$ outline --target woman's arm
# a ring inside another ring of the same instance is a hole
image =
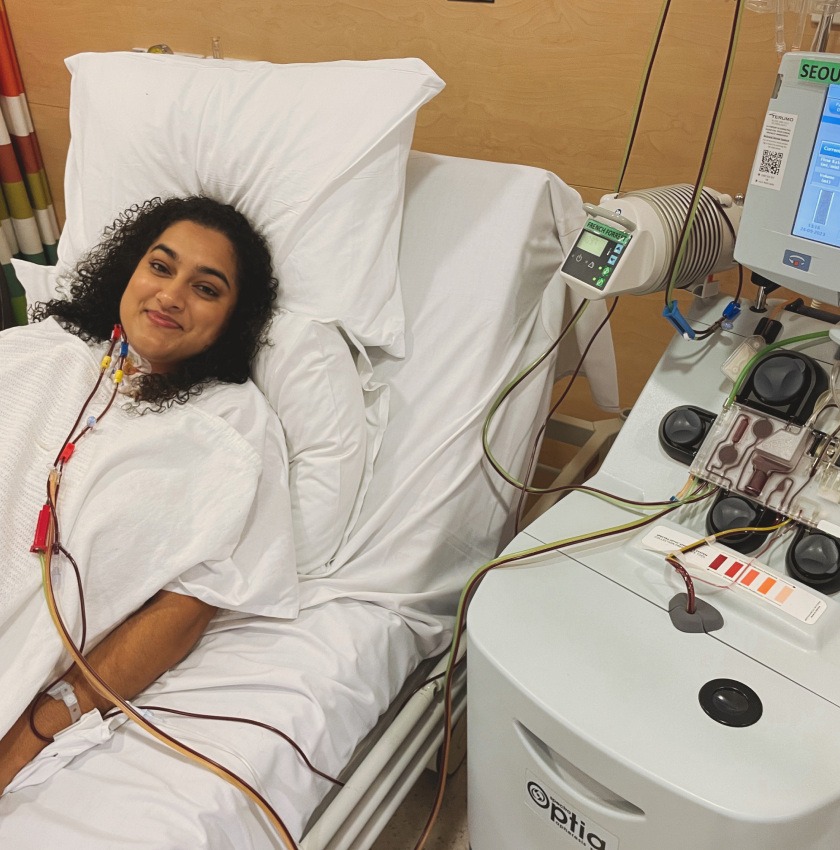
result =
[[[190,653],[218,609],[193,597],[165,591],[161,591],[111,633],[87,656],[90,664],[117,694],[130,700]],[[0,742],[0,792],[7,787],[17,773],[47,745],[29,729],[28,708]],[[70,724],[69,711],[63,703],[49,697],[40,699],[35,712],[35,726],[42,735],[52,737]],[[74,665],[63,678],[74,687],[82,714],[96,707],[103,713],[113,706],[90,687],[79,669]]]

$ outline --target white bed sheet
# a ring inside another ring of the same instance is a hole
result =
[[[339,771],[421,658],[442,648],[448,640],[456,598],[468,574],[499,551],[516,494],[491,472],[481,457],[480,432],[486,410],[500,388],[548,346],[570,309],[555,271],[583,212],[578,195],[544,170],[413,153],[410,158],[400,265],[407,323],[405,360],[373,352],[374,379],[389,385],[389,422],[359,519],[328,573],[303,581],[301,614],[296,622],[231,621],[206,636],[197,650],[137,702],[166,701],[174,707],[255,715],[291,733],[324,771]],[[261,850],[280,846],[277,838],[240,793],[215,776],[172,755],[134,728],[121,727],[107,744],[81,756],[42,785],[0,799],[0,846],[24,850],[54,846],[75,850],[131,846],[169,850],[198,847]],[[314,780],[286,745],[259,731],[213,722],[177,720],[177,725],[242,752],[258,773],[293,834],[300,835],[309,815],[330,788],[324,780]],[[498,458],[518,474],[547,400],[552,377],[547,366],[505,412],[493,436]],[[609,403],[616,370],[608,337],[600,343],[600,369],[592,376],[602,400]],[[600,317],[596,307],[578,329],[582,341]],[[232,767],[236,761],[202,740],[209,753]],[[573,344],[563,359],[565,366],[577,356]]]
[[[316,766],[327,773],[338,773],[420,659],[415,637],[398,614],[368,603],[344,600],[306,610],[293,622],[252,618],[213,625],[187,660],[152,686],[136,704],[158,704],[189,711],[247,716],[271,724],[293,737]],[[107,742],[79,756],[44,783],[0,798],[0,847],[18,850],[42,850],[48,846],[70,850],[111,850],[118,846],[175,850],[210,847],[214,850],[276,850],[280,839],[253,803],[225,781],[170,751],[129,722],[123,722]],[[300,835],[312,810],[332,785],[312,774],[288,744],[265,730],[236,724],[155,714],[155,718],[171,732],[241,775],[269,799],[294,835]]]
[[[500,390],[551,345],[576,305],[557,271],[585,218],[580,195],[552,173],[532,167],[413,152],[409,158],[400,263],[406,326],[406,356],[400,360],[372,348],[373,380],[390,388],[388,423],[358,521],[326,573],[301,577],[301,606],[347,597],[371,600],[401,612],[425,640],[428,654],[438,653],[449,641],[458,597],[471,572],[497,555],[519,492],[501,480],[484,458],[480,437],[485,417]],[[497,416],[490,434],[493,454],[505,468],[520,476],[548,404],[554,369],[550,358],[519,387]],[[617,405],[615,362],[610,334],[600,335],[588,358],[590,383],[601,404]],[[570,370],[606,311],[603,302],[590,305],[562,352],[560,371]]]

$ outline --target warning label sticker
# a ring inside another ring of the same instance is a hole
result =
[[[578,811],[563,799],[543,780],[526,771],[525,781],[526,803],[537,815],[567,835],[574,843],[566,841],[562,846],[587,848],[589,850],[617,850],[619,843],[618,838]]]

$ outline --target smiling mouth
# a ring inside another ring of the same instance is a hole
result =
[[[166,315],[160,312],[148,310],[146,314],[150,321],[151,322],[158,327],[169,329],[182,329],[181,325]]]

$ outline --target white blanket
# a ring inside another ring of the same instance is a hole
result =
[[[336,776],[360,740],[393,699],[400,684],[420,659],[413,634],[399,615],[378,606],[348,599],[303,611],[295,621],[252,618],[225,623],[215,621],[188,658],[150,687],[135,704],[256,719],[290,735],[320,770]],[[4,850],[113,850],[117,848],[168,850],[278,850],[280,840],[261,812],[238,790],[204,768],[174,754],[134,724],[115,719],[97,724],[92,717],[59,735],[0,800],[0,847]],[[196,719],[155,711],[152,718],[170,733],[242,776],[268,798],[294,836],[299,836],[318,802],[333,786],[311,773],[288,743],[267,730],[237,723]]]
[[[61,539],[78,563],[84,577],[89,647],[163,587],[190,592],[220,607],[281,617],[297,614],[297,586],[282,435],[266,404],[265,411],[244,402],[259,394],[251,384],[208,391],[196,401],[158,414],[139,415],[117,404],[78,445],[61,482],[59,508]],[[38,555],[29,553],[39,509],[44,504],[49,467],[97,377],[99,354],[50,319],[37,326],[13,329],[0,334],[0,659],[0,735],[4,734],[38,690],[67,663],[43,598]],[[76,638],[80,636],[79,600],[71,567],[64,558],[56,558],[54,566],[60,610]],[[103,384],[89,409],[95,416],[103,410],[111,389]],[[274,461],[269,488],[259,451],[268,446]],[[225,417],[241,419],[232,427]]]

